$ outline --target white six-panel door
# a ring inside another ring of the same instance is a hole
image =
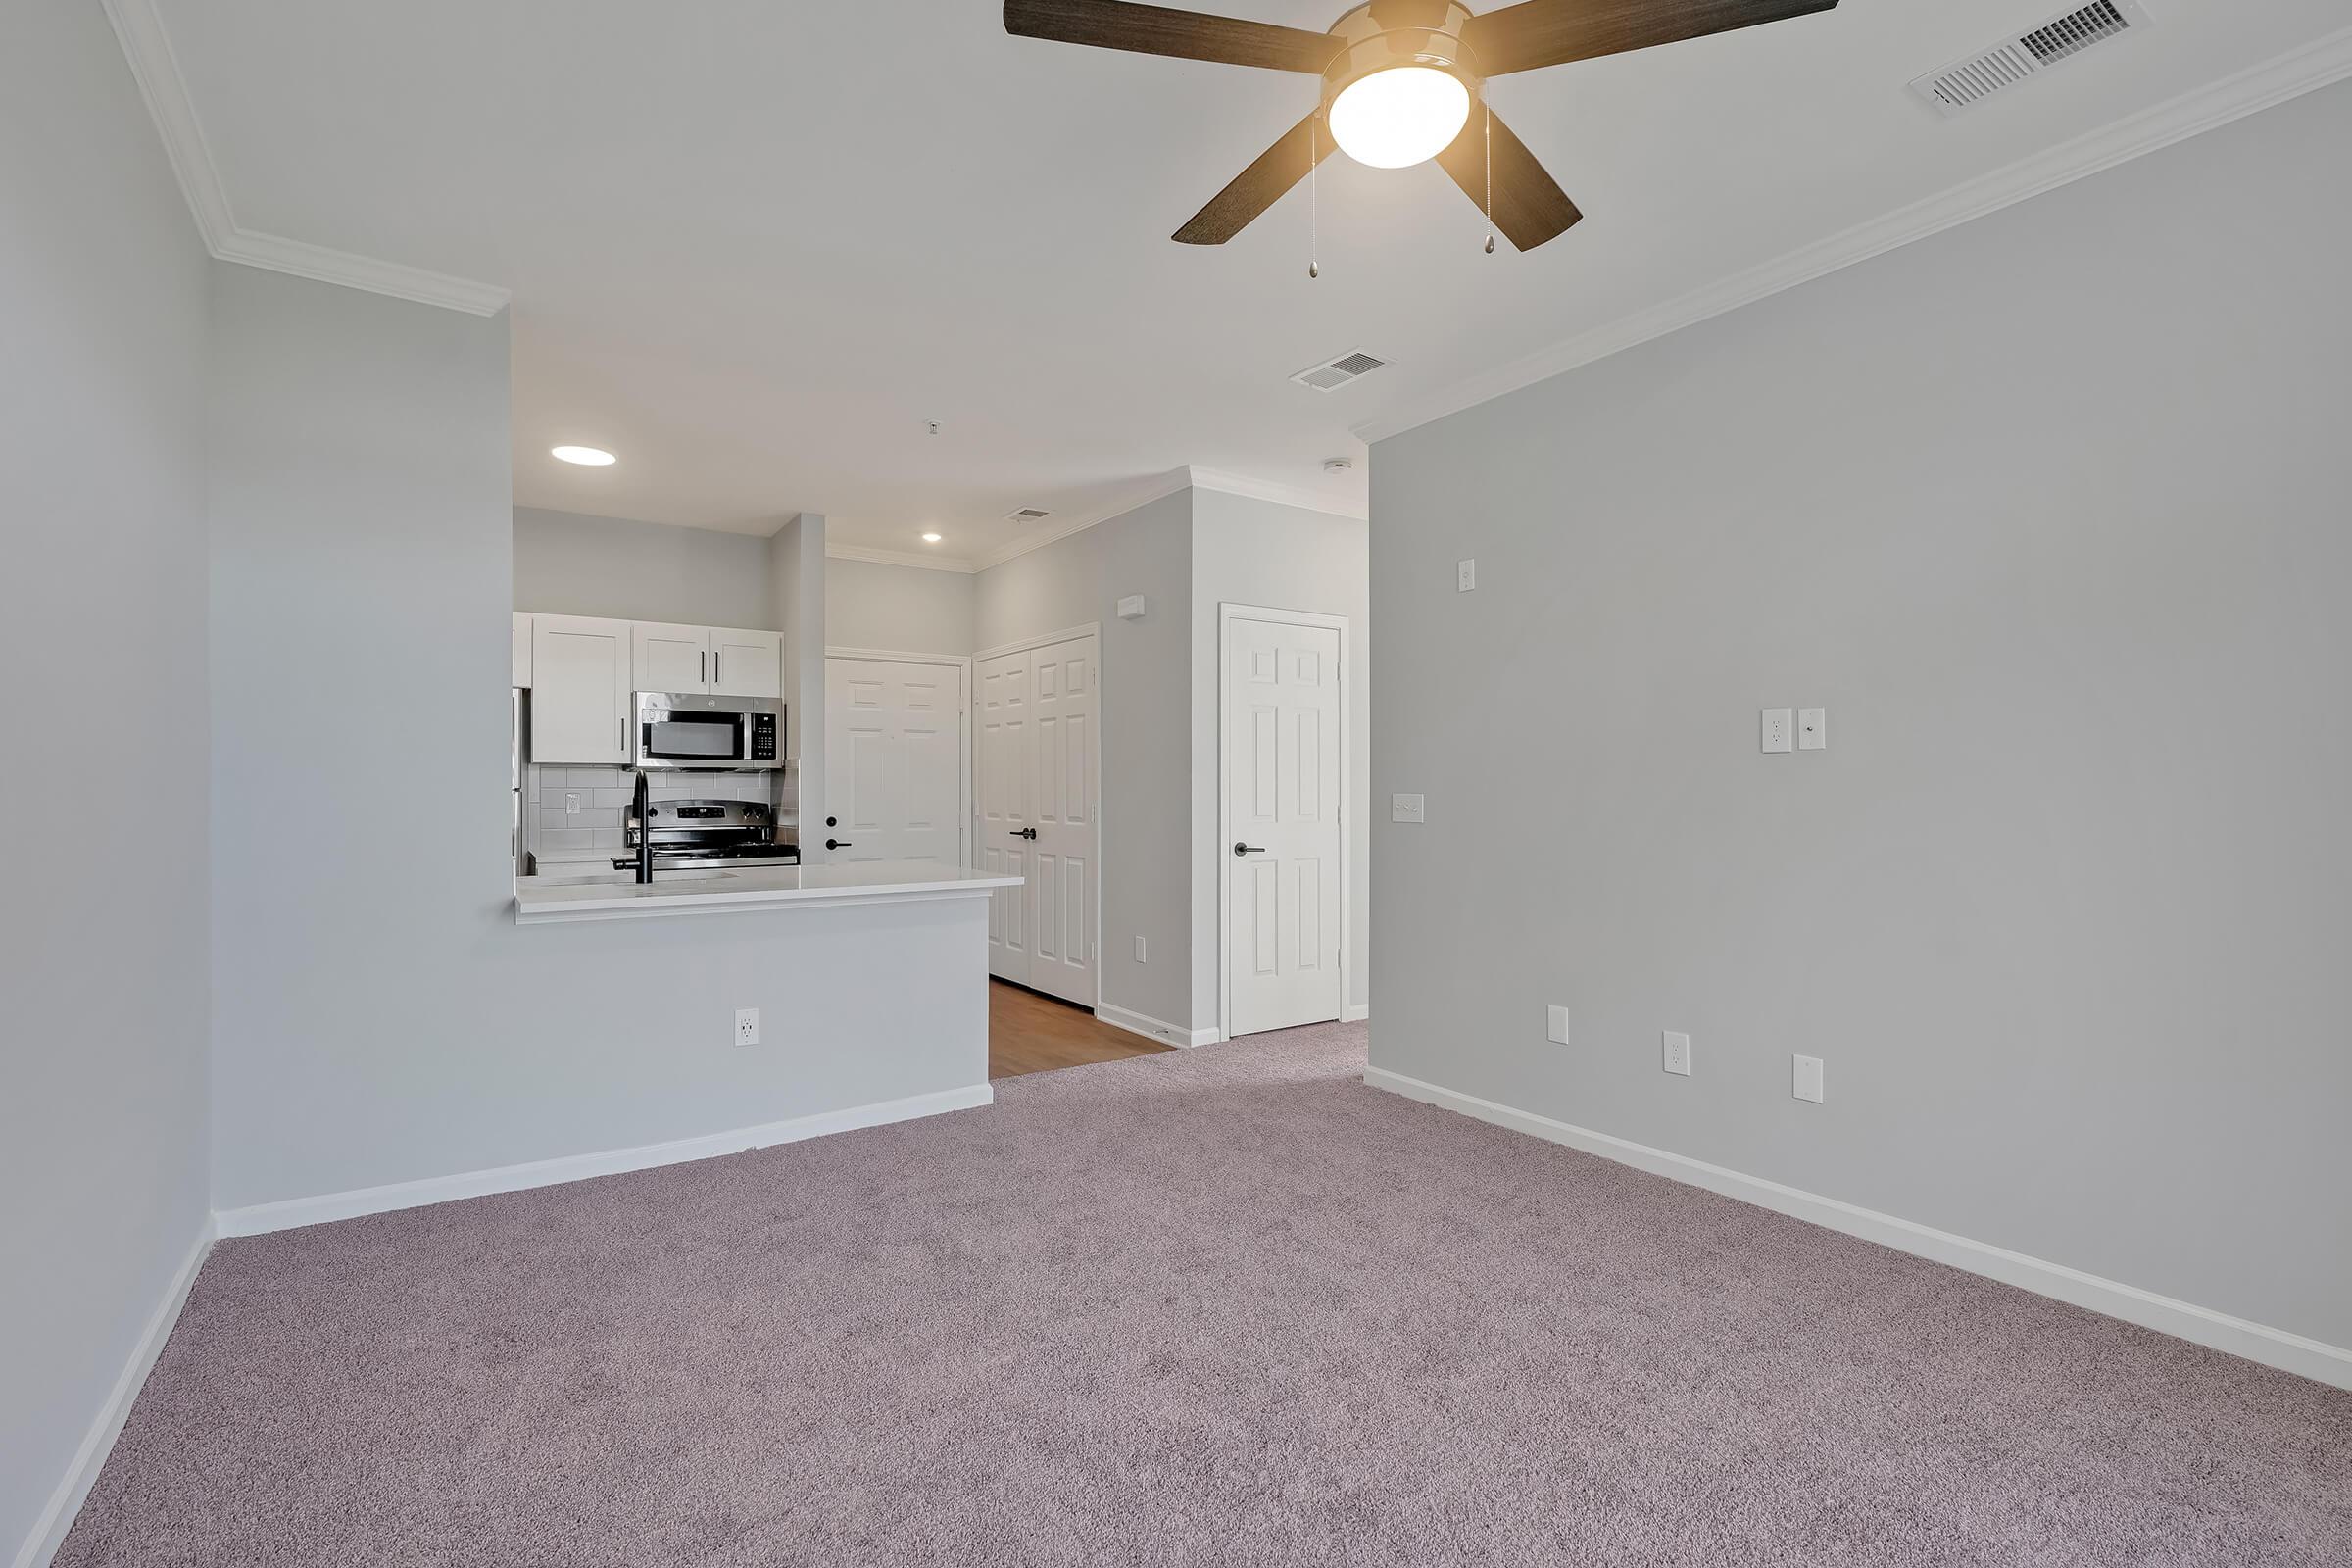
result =
[[[1098,638],[1091,632],[1048,645],[976,660],[974,693],[975,865],[995,874],[1023,876],[1024,884],[992,895],[988,949],[992,974],[1090,1005],[1096,1003],[1099,674]]]
[[[805,845],[837,838],[844,846],[830,855],[833,861],[918,860],[953,866],[964,865],[965,800],[962,732],[965,716],[962,665],[838,654],[827,658],[825,808],[835,824],[803,823]]]
[[[1342,1007],[1342,632],[1337,625],[1289,623],[1230,612],[1223,618],[1221,713],[1226,878],[1225,934],[1229,1033],[1240,1035],[1340,1018]]]

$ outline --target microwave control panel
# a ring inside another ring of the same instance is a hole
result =
[[[776,715],[766,713],[751,714],[750,759],[754,760],[774,760],[777,757]]]

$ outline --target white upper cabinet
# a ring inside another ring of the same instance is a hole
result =
[[[711,683],[707,689],[722,695],[774,699],[782,698],[782,634],[768,631],[713,628],[710,633],[711,660]]]
[[[715,690],[710,681],[710,633],[707,627],[641,622],[633,623],[634,690],[682,693],[702,693]]]
[[[530,759],[534,763],[621,764],[627,761],[632,649],[631,622],[535,613],[530,617],[531,731]]]
[[[627,764],[631,760],[633,692],[646,691],[782,699],[782,635],[774,632],[519,612],[514,615],[514,685],[531,687],[531,761],[558,764]]]

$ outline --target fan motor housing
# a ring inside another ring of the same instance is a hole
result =
[[[1380,71],[1399,66],[1418,65],[1442,70],[1461,80],[1476,100],[1485,79],[1463,38],[1464,26],[1474,13],[1456,0],[1370,0],[1343,15],[1328,31],[1344,43],[1322,74],[1325,110],[1349,85]]]

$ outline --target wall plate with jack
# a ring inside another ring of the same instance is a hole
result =
[[[760,1042],[760,1013],[758,1008],[740,1008],[735,1011],[734,1042],[738,1047],[757,1046]]]

